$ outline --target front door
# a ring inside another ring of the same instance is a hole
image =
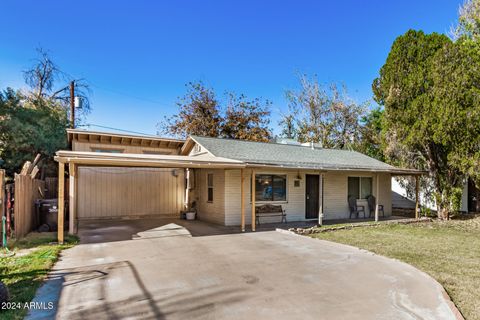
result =
[[[319,175],[306,175],[306,215],[306,219],[317,219],[319,210]]]

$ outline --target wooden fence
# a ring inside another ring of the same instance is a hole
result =
[[[58,198],[58,178],[56,177],[46,177],[45,180],[46,193],[45,198],[48,199],[53,199]]]
[[[44,198],[45,181],[34,179],[32,179],[30,175],[21,175],[15,174],[15,185],[14,219],[15,229],[15,237],[18,239],[24,236],[34,228],[36,228],[38,223],[35,211],[34,201],[38,199]]]

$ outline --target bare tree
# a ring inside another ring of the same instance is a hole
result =
[[[45,51],[41,47],[36,49],[38,56],[35,60],[34,58],[34,63],[32,67],[24,72],[24,78],[27,85],[29,85],[32,90],[33,95],[37,98],[45,98],[50,91],[51,93],[54,82],[58,77],[61,73],[60,69],[56,66]]]
[[[462,37],[475,41],[480,41],[480,0],[467,0],[459,7],[459,13],[458,24],[450,29],[450,35],[453,40],[456,40]]]
[[[286,113],[288,114],[283,114],[281,115],[281,119],[279,122],[279,124],[282,129],[280,136],[289,139],[296,139],[297,137],[297,129],[295,123],[295,118],[293,114],[292,114]]]
[[[351,148],[356,144],[360,138],[360,119],[365,114],[366,104],[358,104],[348,96],[347,91],[345,87],[338,88],[337,84],[333,83],[328,86],[322,86],[315,77],[311,79],[305,75],[299,77],[301,87],[297,90],[291,90],[286,92],[287,99],[289,104],[289,114],[283,117],[289,121],[283,123],[292,126],[292,122],[296,128],[297,139],[302,142],[311,142],[320,143],[327,148],[338,148],[342,149]]]
[[[28,70],[24,71],[24,78],[26,83],[31,89],[25,96],[31,100],[42,100],[49,102],[48,105],[53,106],[59,105],[63,107],[65,112],[69,113],[70,94],[69,87],[70,82],[74,81],[75,96],[81,99],[82,103],[82,108],[76,114],[76,120],[81,120],[90,110],[90,101],[89,99],[90,91],[88,83],[83,79],[76,79],[62,71],[53,61],[47,52],[42,48],[37,48],[37,58],[33,60],[33,64]]]

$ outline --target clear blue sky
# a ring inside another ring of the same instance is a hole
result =
[[[259,96],[273,100],[273,128],[276,124],[278,113],[286,108],[284,90],[296,88],[296,72],[317,74],[321,82],[339,81],[346,84],[352,97],[359,101],[371,99],[371,84],[385,60],[394,39],[410,28],[433,32],[447,32],[456,19],[461,0],[417,0],[391,1],[387,0],[275,1],[116,1],[33,1],[12,0],[2,1],[0,25],[0,90],[10,86],[17,88],[24,86],[22,73],[32,62],[36,47],[40,46],[49,51],[55,62],[67,73],[87,79],[92,85],[92,112],[85,122],[151,134],[155,134],[157,122],[176,112],[175,100],[185,92],[184,84],[190,81],[201,80],[215,88],[219,94],[229,90],[255,97]]]

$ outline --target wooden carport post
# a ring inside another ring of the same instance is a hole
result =
[[[57,233],[58,243],[63,245],[64,241],[64,210],[65,202],[64,195],[65,165],[63,162],[59,162],[58,179],[58,210]]]
[[[71,163],[69,165],[69,234],[74,234],[75,232],[76,207],[76,178],[77,174],[76,172],[77,168],[76,168],[75,164]]]
[[[239,171],[241,171],[241,231],[244,232],[245,232],[245,214],[244,187],[244,170],[243,168]]]
[[[415,178],[415,190],[416,194],[415,203],[415,219],[419,219],[419,175],[416,175]]]
[[[252,169],[251,184],[252,182],[251,188],[252,192],[251,190],[251,223],[252,231],[255,231],[256,226],[255,213],[255,195],[256,191],[255,180],[255,171],[256,170]]]

